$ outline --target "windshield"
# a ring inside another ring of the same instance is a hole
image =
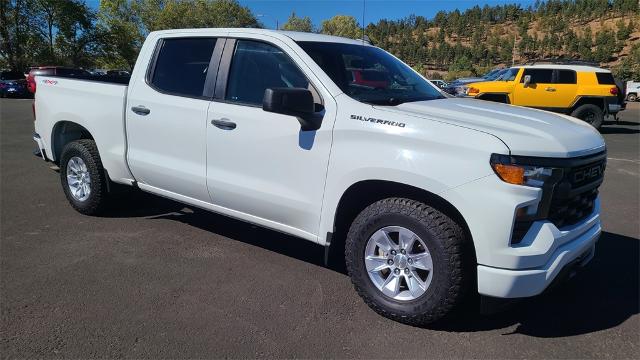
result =
[[[438,90],[406,65],[381,49],[372,46],[340,43],[316,42],[298,42],[304,51],[313,59],[344,93],[361,102],[379,105],[388,105],[392,106],[407,102],[431,100],[445,98]]]
[[[489,81],[492,81],[497,79],[501,76],[506,72],[508,71],[507,69],[503,69],[492,73],[492,74],[485,76],[484,78]]]
[[[520,68],[508,68],[510,69],[506,69],[506,71],[497,78],[496,77],[496,81],[514,81],[518,73],[519,69]]]
[[[490,71],[481,77],[484,79],[491,80],[496,78],[498,73],[502,70],[499,69],[495,69]]]

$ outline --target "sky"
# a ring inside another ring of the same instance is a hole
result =
[[[316,27],[320,26],[322,21],[338,14],[354,16],[362,25],[363,0],[344,0],[340,1],[332,0],[238,0],[241,4],[250,8],[254,14],[259,15],[259,21],[266,27],[275,29],[276,21],[281,25],[287,20],[292,11],[295,11],[296,15],[301,17],[309,16]],[[533,4],[535,0],[488,0],[482,1],[472,0],[364,0],[365,24],[374,23],[381,19],[388,19],[393,20],[405,17],[411,14],[419,15],[430,19],[440,10],[450,11],[457,8],[463,10],[478,5],[482,7],[486,4],[492,6],[513,3],[518,3],[525,7]],[[85,0],[88,5],[94,8],[98,8],[99,0]]]

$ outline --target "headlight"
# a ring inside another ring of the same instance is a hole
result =
[[[525,164],[518,164],[515,159],[510,156],[506,155],[493,154],[490,161],[492,168],[499,178],[506,182],[511,184],[528,186],[542,188],[546,183],[560,175],[562,170],[549,167],[540,166]]]
[[[481,91],[477,88],[473,87],[468,87],[466,91],[466,94],[469,96],[475,96],[479,94],[480,92]]]

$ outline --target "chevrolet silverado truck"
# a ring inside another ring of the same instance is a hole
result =
[[[406,324],[425,325],[452,313],[465,297],[479,293],[487,297],[513,299],[539,295],[552,283],[591,261],[601,229],[598,190],[603,179],[607,152],[602,136],[589,124],[569,116],[475,99],[451,98],[391,54],[361,41],[315,34],[252,29],[189,29],[152,32],[147,36],[128,83],[37,75],[35,138],[42,159],[59,165],[62,188],[71,206],[84,215],[100,214],[111,197],[114,182],[321,244],[329,250],[343,247],[345,264],[356,291],[378,313]],[[385,85],[357,82],[352,73],[357,68],[385,79]]]

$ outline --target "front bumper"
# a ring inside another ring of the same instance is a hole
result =
[[[518,243],[511,242],[515,229],[514,219],[518,209],[531,206],[541,206],[543,191],[538,188],[507,184],[493,174],[450,190],[443,195],[461,214],[467,223],[474,245],[477,262],[477,276],[478,292],[482,295],[500,298],[517,298],[533,296],[542,293],[564,269],[575,265],[574,261],[584,266],[593,255],[594,246],[601,232],[600,213],[600,200],[596,197],[591,213],[577,223],[558,227],[549,220],[538,220],[533,222]]]
[[[584,266],[593,258],[595,251],[595,245],[601,233],[600,221],[596,220],[588,229],[572,240],[556,248],[548,262],[544,266],[527,269],[504,269],[481,265],[477,266],[478,286],[478,292],[483,295],[502,298],[518,298],[538,295],[548,288],[561,273],[571,273],[578,267]],[[536,240],[544,241],[540,239],[548,236],[559,236],[559,240],[577,229],[558,231],[554,234],[542,231],[535,234]]]

